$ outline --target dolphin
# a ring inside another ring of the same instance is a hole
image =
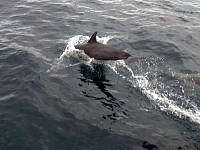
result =
[[[145,57],[133,56],[121,50],[104,44],[97,42],[96,38],[97,32],[95,32],[91,37],[87,43],[85,44],[81,44],[75,45],[75,48],[81,50],[83,50],[85,54],[87,54],[90,58],[94,58],[96,60],[125,60],[126,65],[127,64],[131,62],[147,58]]]

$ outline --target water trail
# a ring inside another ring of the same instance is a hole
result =
[[[158,76],[156,71],[154,70],[159,67],[157,66],[153,70],[151,67],[147,61],[148,69],[152,69],[147,72],[141,72],[141,74],[134,74],[133,70],[122,61],[116,61],[115,63],[109,64],[108,65],[113,71],[124,79],[131,83],[133,87],[138,89],[152,101],[155,105],[159,107],[160,110],[168,113],[173,114],[181,118],[188,118],[192,121],[197,123],[200,124],[200,110],[192,100],[188,99],[188,94],[184,88],[184,86],[178,83],[182,93],[178,93],[177,90],[171,90],[173,85],[168,84],[170,83],[166,83],[160,82],[157,78]],[[119,67],[125,68],[128,74],[123,74],[119,71]]]
[[[135,63],[132,67],[127,66],[123,60],[115,61],[110,61],[103,63],[107,66],[120,76],[125,80],[131,83],[133,87],[138,89],[151,101],[153,105],[157,106],[161,111],[172,114],[181,118],[188,118],[192,121],[200,124],[200,111],[198,107],[195,103],[192,98],[192,92],[185,89],[184,84],[180,80],[174,79],[166,79],[159,74],[168,74],[168,76],[173,77],[173,76],[169,71],[169,67],[167,73],[164,69],[159,66],[162,61],[155,58],[151,59],[153,60],[148,60],[142,64],[141,62]],[[65,49],[58,59],[56,65],[49,70],[58,70],[64,67],[69,67],[79,65],[80,63],[84,63],[92,67],[92,64],[95,63],[95,60],[90,58],[86,55],[82,51],[75,49],[74,45],[81,43],[84,43],[88,41],[89,37],[87,36],[78,35],[73,37],[68,40],[67,45]],[[101,38],[97,37],[97,41],[106,44],[112,37],[103,37]],[[70,62],[70,58],[74,58],[80,60],[76,63]]]

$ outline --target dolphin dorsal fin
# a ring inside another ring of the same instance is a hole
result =
[[[96,38],[97,32],[95,32],[91,37],[89,41],[87,42],[90,43],[97,43]]]

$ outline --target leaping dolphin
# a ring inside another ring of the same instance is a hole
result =
[[[85,44],[74,45],[76,49],[84,50],[84,53],[88,55],[90,58],[94,58],[96,60],[119,60],[124,59],[126,63],[128,63],[142,59],[147,58],[145,57],[133,56],[123,51],[113,47],[97,42],[96,38],[97,32],[95,32],[91,37],[89,41]]]

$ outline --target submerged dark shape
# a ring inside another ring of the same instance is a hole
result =
[[[146,58],[147,57],[139,57],[133,56],[123,51],[113,47],[97,42],[96,38],[97,32],[95,32],[91,37],[88,43],[84,44],[75,45],[76,50],[77,49],[84,50],[85,53],[90,57],[95,59],[96,60],[119,60],[124,59],[126,63],[132,62],[135,61]]]
[[[151,144],[146,141],[144,142],[143,143],[143,148],[146,148],[148,150],[159,150],[157,146],[153,144]]]

